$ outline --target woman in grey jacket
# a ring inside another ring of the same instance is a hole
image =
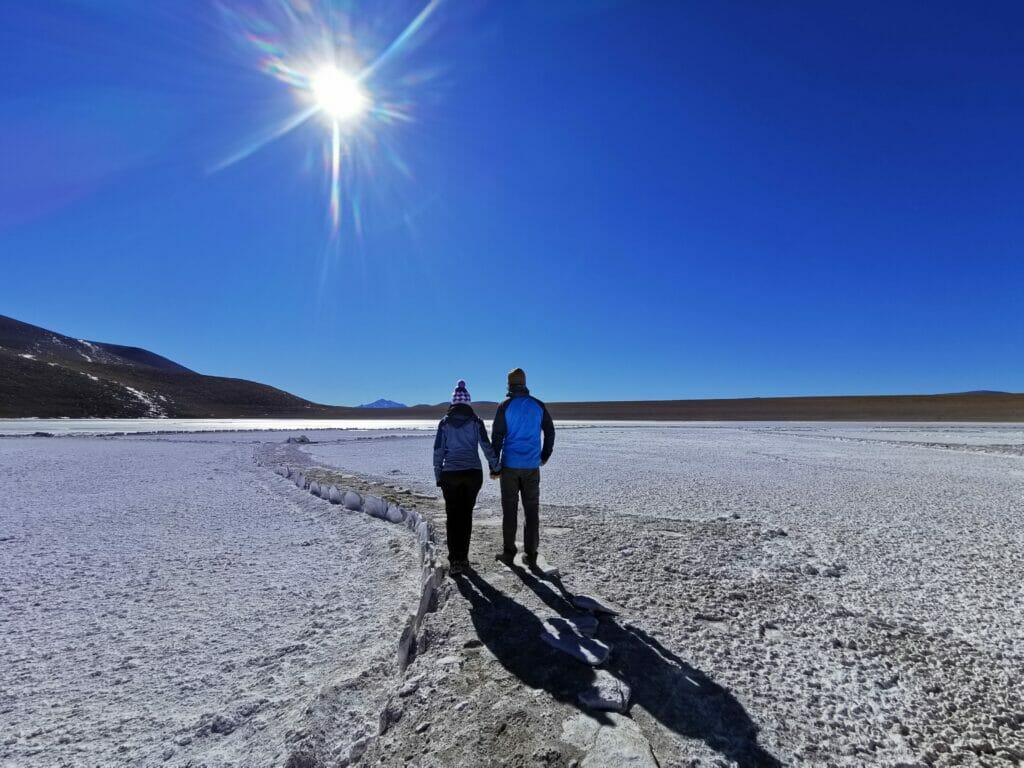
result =
[[[440,421],[435,439],[433,456],[435,479],[442,491],[445,501],[450,570],[452,574],[462,573],[469,565],[468,557],[472,527],[472,512],[483,481],[483,477],[478,447],[483,450],[492,474],[500,473],[500,465],[489,440],[484,422],[477,416],[470,405],[471,399],[464,380],[460,379],[452,395],[452,404],[446,416]]]

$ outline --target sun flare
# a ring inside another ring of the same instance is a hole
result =
[[[343,215],[343,198],[347,195],[351,219],[357,237],[361,231],[361,199],[366,197],[375,166],[391,165],[406,177],[411,175],[388,133],[397,126],[414,120],[414,88],[421,88],[434,76],[430,69],[398,71],[399,62],[428,37],[424,28],[443,0],[427,0],[417,15],[391,41],[372,55],[369,47],[357,46],[352,34],[340,32],[357,26],[344,4],[318,0],[255,0],[261,11],[244,12],[223,0],[214,0],[240,40],[257,52],[259,69],[290,87],[297,110],[257,133],[245,145],[210,169],[217,172],[241,161],[319,116],[325,133],[323,164],[329,178],[329,216],[332,237],[339,233]],[[382,16],[375,22],[389,22],[393,21]],[[346,176],[342,175],[342,163],[346,164]]]
[[[335,121],[344,122],[356,119],[366,111],[369,105],[369,99],[356,79],[333,65],[327,65],[318,70],[310,80],[310,87],[317,106],[322,112]]]

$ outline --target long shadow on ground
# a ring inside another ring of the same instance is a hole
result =
[[[541,640],[542,622],[535,614],[490,584],[477,573],[470,571],[455,577],[458,590],[471,605],[471,618],[479,638],[504,667],[529,687],[547,690],[556,700],[580,707],[576,698],[577,694],[591,685],[595,677],[593,671],[585,665],[570,659]],[[611,721],[599,713],[588,713],[604,723]]]
[[[742,768],[779,768],[783,764],[757,744],[758,728],[742,705],[729,691],[664,647],[641,629],[603,615],[597,637],[612,647],[612,654],[603,667],[629,685],[632,691],[632,702],[639,705],[665,726],[681,736],[700,740]],[[569,618],[580,614],[571,602],[572,597],[557,577],[547,576],[541,579],[519,567],[513,567],[513,571],[542,601],[559,614]],[[542,631],[541,620],[529,613],[536,625],[536,635]],[[590,682],[588,671],[581,682]],[[572,661],[562,663],[582,667]],[[580,684],[574,691],[583,690]]]

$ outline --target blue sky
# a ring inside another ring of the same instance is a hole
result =
[[[414,120],[361,126],[362,143],[342,163],[342,215],[337,235],[331,231],[323,154],[331,129],[316,118],[227,168],[211,171],[297,108],[294,89],[260,70],[258,51],[238,31],[257,28],[295,54],[295,31],[281,26],[281,3],[49,0],[0,6],[0,312],[77,337],[146,347],[205,373],[256,379],[324,403],[355,404],[383,396],[412,403],[443,401],[461,376],[476,399],[501,399],[506,370],[522,365],[536,394],[549,401],[955,391],[984,388],[1024,391],[1024,186],[1024,49],[1018,44],[1024,11],[1017,3],[624,2],[443,1],[373,82],[377,93],[400,94]],[[424,2],[335,3],[302,18],[332,19],[339,52],[369,62],[424,8]]]

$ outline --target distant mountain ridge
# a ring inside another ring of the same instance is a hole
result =
[[[202,375],[151,351],[135,347],[77,339],[0,315],[0,418],[38,417],[107,418],[172,417],[176,418],[285,417],[293,416],[344,417],[355,410],[319,405],[269,386],[245,380]]]
[[[357,406],[358,408],[367,409],[396,408],[405,408],[409,407],[405,404],[382,398],[370,403]]]
[[[260,418],[367,419],[367,408],[320,405],[264,384],[238,379],[203,375],[145,349],[73,338],[0,315],[0,418],[46,417],[53,418]],[[936,395],[850,396],[591,402],[547,402],[554,420],[610,421],[955,421],[1024,422],[1024,395],[981,390],[977,392]],[[384,399],[369,405],[395,419],[437,419],[444,415],[451,404],[405,406]],[[498,404],[474,401],[473,406],[480,418],[492,418]]]

